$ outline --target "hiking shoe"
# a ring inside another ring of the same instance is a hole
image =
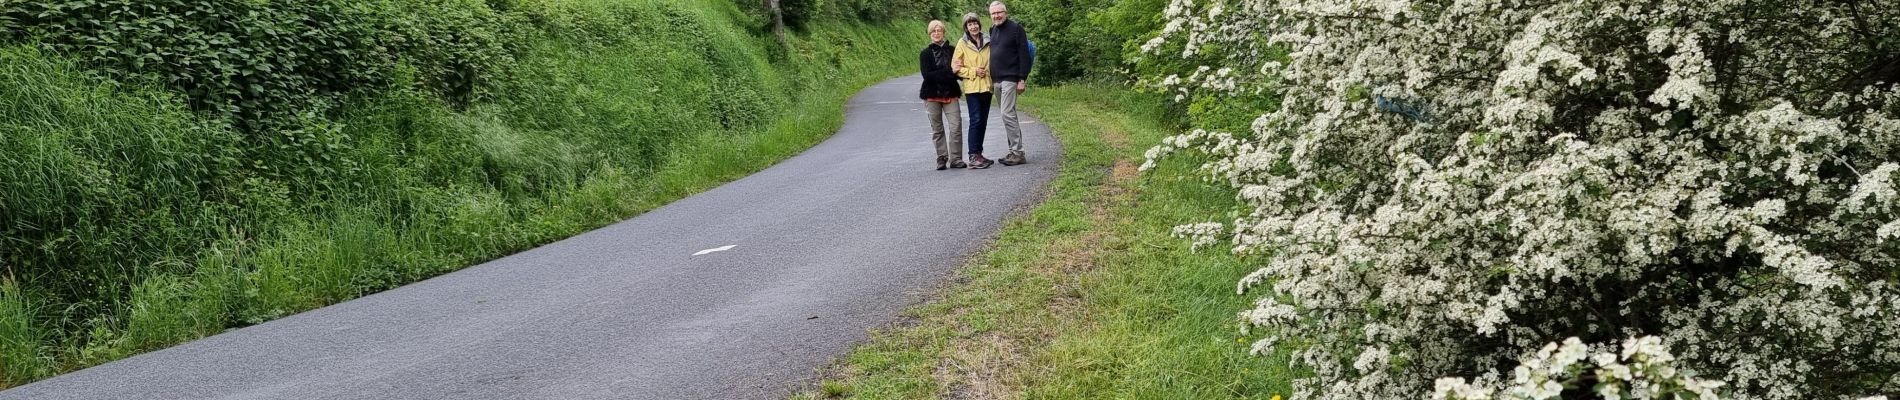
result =
[[[990,167],[993,162],[979,154],[977,155],[972,155],[969,163],[968,168],[973,169],[984,169]]]
[[[955,169],[962,169],[967,168],[967,164],[962,161],[954,161],[949,164],[948,168]]]
[[[1005,166],[1011,166],[1024,164],[1026,161],[1023,155],[1013,153],[1001,160],[1000,163]]]
[[[940,171],[947,169],[947,157],[943,156],[938,156],[936,160],[936,167],[935,169]]]

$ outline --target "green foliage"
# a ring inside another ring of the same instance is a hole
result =
[[[0,14],[0,43],[5,43],[7,37],[16,36],[12,34],[20,29],[17,25],[17,21],[14,16],[6,14]],[[0,0],[0,9],[7,9],[11,8],[12,3],[16,3],[24,0]]]
[[[387,51],[414,71],[397,71],[412,74],[416,84],[458,106],[493,97],[494,84],[510,75],[515,62],[515,50],[509,46],[522,42],[529,33],[523,23],[523,14],[508,12],[523,8],[512,0],[414,0],[394,0],[380,11],[381,28],[378,37]]]
[[[827,0],[833,6],[838,17],[853,18],[863,21],[889,21],[899,17],[904,11],[921,11],[917,9],[926,8],[934,2],[928,1],[914,0],[909,2],[881,0]],[[913,16],[922,16],[922,14],[913,14]]]
[[[201,283],[188,281],[171,275],[159,275],[141,282],[134,287],[126,314],[127,318],[126,335],[121,338],[121,348],[133,351],[144,351],[160,349],[183,340],[206,336],[221,331],[225,325],[225,294],[212,291],[219,287],[208,281]]]
[[[39,313],[40,305],[25,296],[18,282],[9,277],[0,279],[0,356],[0,384],[11,386],[23,384],[48,374],[53,368],[44,348],[47,332],[30,317]]]
[[[563,189],[578,183],[584,162],[578,146],[546,135],[514,129],[500,122],[478,116],[457,116],[455,129],[466,133],[477,154],[481,156],[482,174],[486,181],[505,195],[521,197]]]
[[[1157,71],[1193,70],[1195,66],[1216,62],[1224,54],[1217,49],[1202,49],[1205,55],[1184,59],[1177,57],[1144,57],[1139,50],[1142,44],[1162,30],[1165,23],[1163,14],[1169,0],[1016,0],[1007,2],[1012,18],[1022,23],[1037,47],[1036,59],[1032,80],[1048,84],[1102,81],[1120,83],[1135,81],[1137,77],[1155,76]],[[1270,95],[1229,99],[1251,105],[1271,104]],[[981,14],[988,1],[976,1],[966,7]],[[1217,111],[1223,121],[1238,118],[1223,111]],[[1174,43],[1166,52],[1180,53],[1180,44]]]
[[[813,21],[855,21],[875,23],[883,23],[901,20],[951,19],[961,14],[959,0],[779,0],[784,21],[788,27],[803,30]],[[746,17],[739,22],[741,26],[753,27],[757,33],[769,30],[772,19],[765,0],[734,0]]]
[[[503,45],[513,33],[508,19],[478,0],[282,1],[224,0],[63,0],[9,4],[0,13],[21,27],[7,32],[16,39],[30,39],[124,80],[146,80],[163,84],[183,94],[194,108],[231,116],[249,131],[269,130],[285,119],[294,119],[328,96],[382,87],[393,81],[400,65],[410,66],[416,82],[456,104],[464,104],[484,94],[484,84],[504,72],[512,59]]]
[[[1278,98],[1268,93],[1256,94],[1210,94],[1193,96],[1184,111],[1185,118],[1195,127],[1226,132],[1234,132],[1241,137],[1250,137],[1252,132],[1251,126],[1260,114],[1259,110],[1270,110],[1278,107]]]
[[[780,0],[780,10],[785,23],[788,27],[797,28],[805,28],[810,21],[816,20],[827,5],[827,0]]]
[[[256,128],[265,116],[292,113],[322,94],[343,92],[358,87],[380,84],[395,62],[375,38],[374,9],[361,2],[326,1],[266,2],[240,0],[64,0],[12,4],[5,12],[19,21],[25,32],[49,49],[60,51],[123,79],[146,79],[165,84],[184,94],[195,108],[234,116]]]
[[[570,3],[532,13],[549,37],[529,44],[521,73],[503,86],[509,97],[498,99],[495,111],[508,128],[557,134],[602,160],[626,168],[649,168],[664,155],[667,146],[686,133],[757,130],[788,103],[784,95],[798,92],[773,71],[784,68],[768,63],[755,46],[761,43],[728,25],[707,23],[710,16],[693,9],[662,5],[654,7],[607,7],[602,3]]]
[[[1112,3],[1108,0],[1053,0],[1049,1],[1024,1],[1010,3],[1011,17],[1021,22],[1037,45],[1034,81],[1052,83],[1079,78],[1090,72],[1112,73],[1119,62],[1119,40],[1108,38],[1102,27],[1088,22],[1088,15]]]
[[[216,187],[230,182],[224,172],[238,165],[238,136],[221,123],[198,118],[167,95],[142,89],[114,90],[99,79],[86,76],[71,65],[27,48],[0,48],[0,211],[0,234],[6,251],[0,251],[0,265],[33,288],[62,288],[45,294],[85,311],[104,306],[91,300],[118,292],[129,271],[190,248],[206,237],[217,237],[235,208],[207,208],[202,205],[222,197]]]
[[[1007,2],[1012,18],[1021,22],[1038,48],[1032,81],[1055,83],[1078,80],[1125,80],[1129,75],[1126,60],[1133,60],[1137,54],[1131,50],[1162,27],[1160,15],[1167,4],[1167,0],[1019,0]],[[971,5],[970,11],[983,15],[988,2],[982,1]]]

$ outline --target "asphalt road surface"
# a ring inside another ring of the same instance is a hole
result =
[[[0,392],[0,399],[720,399],[777,398],[808,386],[817,370],[867,336],[866,329],[894,321],[900,309],[917,301],[985,243],[1008,214],[1033,202],[1054,171],[1059,151],[1046,126],[1025,115],[1023,124],[1030,164],[981,170],[935,171],[927,124],[917,92],[919,76],[889,80],[857,94],[846,108],[846,122],[834,138],[762,172],[607,227],[415,284]],[[1005,154],[1004,129],[993,111],[986,147],[996,160]]]

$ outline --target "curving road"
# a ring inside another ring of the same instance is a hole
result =
[[[933,171],[927,124],[916,96],[920,77],[887,80],[850,99],[843,128],[828,141],[762,172],[595,231],[411,285],[0,392],[0,399],[729,399],[781,397],[809,382],[815,370],[866,337],[866,328],[890,322],[991,237],[1007,214],[1032,202],[1053,173],[1059,149],[1045,126],[1026,116],[1023,123],[1031,164],[982,170]],[[1004,149],[1001,123],[992,119],[987,148]]]

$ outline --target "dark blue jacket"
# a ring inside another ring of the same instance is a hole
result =
[[[994,26],[990,30],[992,43],[989,72],[995,81],[1023,82],[1029,76],[1033,62],[1033,55],[1030,49],[1028,37],[1022,26],[1012,19],[1008,19]]]

